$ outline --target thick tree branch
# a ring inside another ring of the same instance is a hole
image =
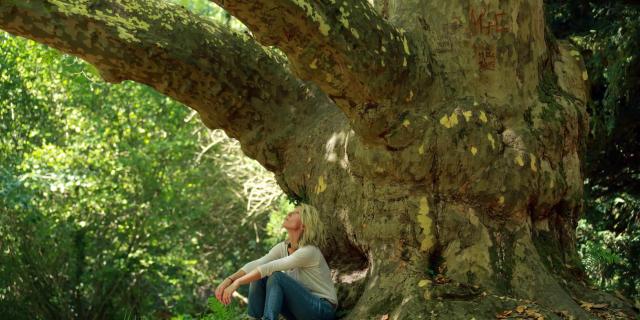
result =
[[[300,81],[290,75],[282,59],[263,48],[247,35],[234,33],[206,19],[193,15],[185,9],[159,0],[0,0],[0,27],[10,33],[32,39],[83,59],[97,67],[106,80],[112,82],[132,80],[149,85],[197,110],[205,123],[212,128],[222,128],[231,136],[240,140],[245,152],[273,171],[281,169],[280,154],[293,128],[297,114],[302,112],[305,104],[310,105],[307,90]]]
[[[355,125],[354,129],[365,136],[373,138],[390,130],[391,123],[382,125],[363,122],[362,118],[371,117],[367,112],[380,106],[396,105],[412,99],[411,85],[419,81],[423,84],[431,81],[427,62],[417,60],[422,57],[414,43],[402,29],[395,28],[376,13],[367,0],[255,0],[249,1],[227,0],[212,0],[223,7],[246,24],[263,45],[275,45],[286,53],[294,71],[301,79],[313,81],[338,104]],[[391,111],[377,114],[376,118],[388,116]],[[377,131],[372,128],[385,127]]]

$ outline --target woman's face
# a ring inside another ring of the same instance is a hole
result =
[[[302,228],[302,223],[299,212],[300,208],[296,207],[293,211],[289,212],[285,218],[282,225],[285,229],[292,231],[294,231],[298,230]]]

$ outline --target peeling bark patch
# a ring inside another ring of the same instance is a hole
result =
[[[410,55],[410,51],[408,41],[405,35],[404,34],[404,30],[402,29],[400,29],[400,33],[402,34],[402,41],[404,53],[407,55]]]
[[[325,35],[323,36],[329,36],[330,26],[325,23],[323,24],[321,23],[318,28],[321,34]]]
[[[516,164],[517,164],[522,167],[523,167],[525,163],[524,162],[522,154],[518,153],[520,154],[517,154],[514,160]]]
[[[428,215],[430,210],[428,202],[425,196],[420,199],[420,209],[419,214],[422,215]]]
[[[495,141],[492,135],[490,134],[492,133],[488,133],[487,136],[487,138],[489,141],[493,150],[495,150]]]
[[[446,128],[451,128],[456,125],[458,124],[458,120],[457,115],[454,111],[450,116],[446,115],[443,116],[440,120],[440,124],[444,126]]]
[[[450,228],[461,222],[468,222],[465,224],[459,225],[455,231],[458,235],[449,239],[451,239],[443,253],[444,260],[447,266],[447,276],[456,281],[463,283],[472,283],[479,282],[481,283],[490,279],[493,272],[490,249],[493,245],[488,229],[479,221],[473,210],[462,207],[456,207],[456,209],[445,212],[447,219],[451,219],[456,222],[450,224]]]
[[[435,239],[433,234],[431,230],[433,226],[433,220],[429,216],[430,208],[426,197],[421,197],[419,201],[419,214],[417,215],[417,219],[421,228],[422,228],[423,238],[421,242],[420,251],[427,251],[432,248],[435,243]]]
[[[533,172],[537,172],[536,158],[534,154],[530,154],[530,167]]]
[[[313,9],[312,5],[304,0],[293,0],[294,3],[299,7],[303,9],[307,16],[311,18],[311,19],[319,24],[318,29],[323,36],[328,36],[331,29],[324,18],[318,12]]]
[[[326,185],[323,174],[318,177],[318,181],[316,185],[315,192],[317,194],[319,194],[325,191],[326,189]]]
[[[487,123],[488,121],[487,117],[484,111],[480,111],[479,118],[483,123]]]
[[[472,111],[464,111],[463,114],[464,117],[466,122],[469,122],[471,119],[472,115]]]

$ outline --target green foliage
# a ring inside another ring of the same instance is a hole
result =
[[[585,168],[585,216],[578,226],[579,250],[588,273],[594,282],[603,288],[621,291],[628,296],[640,301],[640,236],[640,165],[640,124],[637,120],[640,116],[640,92],[638,88],[640,81],[640,6],[632,2],[612,1],[599,2],[593,1],[546,1],[547,17],[555,36],[568,39],[582,52],[590,79],[592,100],[588,105],[591,133],[587,148]]]
[[[226,306],[221,303],[213,297],[208,298],[208,310],[200,315],[195,317],[188,315],[180,315],[172,317],[171,320],[196,320],[194,319],[203,320],[239,320],[248,319],[248,316],[246,316],[246,312],[243,307],[239,306],[237,303],[233,302],[230,305]]]
[[[613,290],[619,290],[629,296],[637,297],[640,290],[640,272],[637,267],[640,263],[640,198],[626,193],[622,193],[617,197],[613,198],[608,194],[589,200],[585,219],[581,220],[578,227],[579,251],[582,257],[587,272],[596,283],[603,288]]]
[[[593,101],[590,105],[591,130],[594,137],[607,138],[619,127],[624,114],[636,114],[640,109],[638,102],[637,85],[640,78],[640,6],[616,1],[604,2],[582,1],[547,1],[547,17],[556,35],[562,38],[568,38],[578,47],[585,58],[586,65],[592,86],[591,92]]]
[[[227,140],[211,142],[212,133],[196,121],[188,109],[144,86],[129,82],[114,86],[100,81],[91,66],[37,44],[2,33],[0,37],[0,251],[0,314],[10,319],[87,318],[105,319],[159,317],[169,314],[197,314],[205,310],[207,297],[219,279],[266,251],[267,231],[263,228],[281,195],[273,180],[258,164],[243,157],[238,147]],[[260,194],[244,181],[250,176],[261,183]],[[247,215],[247,200],[252,214]]]
[[[235,320],[243,318],[244,311],[240,309],[236,303],[232,303],[228,306],[225,306],[213,297],[209,299],[208,307],[209,305],[210,314],[203,318],[207,320]]]
[[[246,32],[248,29],[237,19],[211,1],[207,0],[168,0],[172,2],[180,5],[199,15],[213,19],[233,30]]]

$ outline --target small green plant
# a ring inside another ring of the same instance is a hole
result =
[[[208,320],[234,320],[245,319],[243,311],[236,302],[232,302],[230,305],[226,306],[221,303],[214,297],[210,297],[208,300],[208,304],[210,313],[201,319]]]
[[[207,305],[208,309],[206,312],[195,317],[187,314],[183,314],[172,317],[171,320],[240,320],[247,319],[243,309],[237,303],[232,301],[230,305],[226,306],[221,303],[213,296],[209,297]]]

